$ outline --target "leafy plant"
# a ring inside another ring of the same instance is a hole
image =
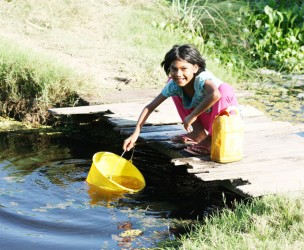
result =
[[[299,72],[304,70],[304,2],[295,0],[287,1],[280,1],[270,0],[268,1],[255,1],[251,2],[251,7],[249,12],[244,15],[248,17],[248,28],[250,32],[248,32],[247,39],[250,45],[250,52],[253,60],[257,61],[257,66],[262,67],[266,67],[281,71],[294,71]]]
[[[246,1],[222,1],[212,0],[208,1],[198,0],[173,0],[169,3],[171,12],[167,12],[169,21],[165,28],[169,30],[173,30],[182,35],[187,42],[195,44],[203,53],[213,58],[220,63],[229,66],[230,69],[244,72],[248,70],[248,66],[251,67],[249,61],[245,58],[249,58],[248,47],[244,39],[243,30],[243,21],[240,12],[243,8],[247,8]]]
[[[303,71],[304,57],[304,3],[299,0],[282,1],[278,0],[255,0],[223,1],[211,0],[207,1],[199,0],[172,0],[167,3],[171,11],[167,12],[169,23],[161,25],[166,29],[173,30],[183,36],[185,40],[196,45],[206,54],[231,67],[244,74],[250,69],[265,67],[274,69],[278,71],[299,72]]]

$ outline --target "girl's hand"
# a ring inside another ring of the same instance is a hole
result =
[[[133,134],[131,136],[124,140],[123,149],[124,151],[128,151],[132,149],[135,145],[135,143],[137,140],[138,136],[137,136]]]
[[[187,132],[191,132],[192,130],[192,126],[191,126],[193,122],[196,122],[194,121],[198,118],[196,117],[192,117],[191,115],[187,115],[189,116],[186,116],[183,122],[184,126],[184,128],[185,128]]]
[[[148,118],[149,116],[155,109],[157,107],[164,101],[168,98],[164,96],[160,93],[157,97],[154,98],[154,100],[144,107],[144,108],[139,117],[137,122],[136,127],[133,134],[124,141],[123,146],[124,151],[128,151],[133,148],[140,134],[140,131],[145,122]]]

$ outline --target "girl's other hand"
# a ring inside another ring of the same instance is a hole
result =
[[[185,130],[188,132],[191,132],[192,130],[192,126],[191,126],[194,121],[195,123],[196,117],[194,117],[194,118],[189,115],[187,116],[186,116],[183,122]]]

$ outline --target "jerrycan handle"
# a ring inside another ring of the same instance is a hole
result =
[[[229,112],[234,111],[236,112],[236,115],[240,115],[240,112],[238,107],[234,106],[228,106],[228,107],[220,111],[220,114],[219,112],[218,116],[222,116],[225,115],[229,116],[232,114]]]

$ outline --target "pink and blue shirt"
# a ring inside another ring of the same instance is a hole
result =
[[[185,94],[183,91],[182,87],[178,86],[172,79],[168,81],[168,82],[161,92],[163,96],[168,97],[175,96],[179,96],[182,100],[183,105],[185,109],[192,109],[198,106],[206,96],[206,92],[204,88],[205,81],[207,80],[211,80],[213,84],[215,84],[218,89],[223,82],[223,81],[216,77],[210,72],[206,70],[206,71],[201,72],[195,79],[194,84],[194,88],[195,92],[193,97],[192,98]],[[210,110],[209,110],[205,112],[210,112]]]

